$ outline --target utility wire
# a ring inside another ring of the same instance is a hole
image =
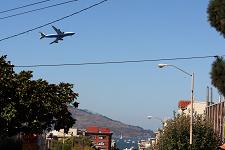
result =
[[[38,2],[25,5],[14,8],[8,9],[9,10],[0,11],[0,14],[3,13],[9,12],[15,10],[27,7],[35,5],[46,2],[50,1],[52,0],[42,0],[44,1],[40,1]]]
[[[198,59],[215,58],[220,57],[217,55],[213,55],[215,56],[202,56],[186,57],[170,58],[151,59],[139,60],[133,60],[117,61],[113,61],[97,62],[89,62],[79,63],[63,64],[46,64],[40,65],[42,64],[32,65],[15,65],[14,67],[22,68],[31,67],[52,67],[69,66],[75,66],[92,65],[100,65],[113,64],[117,64],[134,63],[151,62],[162,61],[166,61],[183,60]],[[225,56],[225,55],[221,55],[221,57]]]
[[[103,0],[103,1],[96,3],[92,5],[81,10],[71,14],[58,19],[45,24],[31,29],[25,31],[17,34],[15,34],[11,36],[10,36],[0,39],[0,42],[5,40],[19,36],[27,33],[41,28],[47,26],[56,22],[58,22],[67,18],[72,17],[72,16],[80,13],[87,10],[99,5],[109,0]]]
[[[4,19],[13,17],[25,14],[33,12],[42,10],[53,7],[58,6],[69,3],[74,2],[79,0],[69,0],[71,1],[67,1],[65,2],[59,3],[52,5],[51,5],[44,7],[31,10],[22,12],[20,13],[15,14],[6,16],[4,17],[0,17],[0,20],[3,20]]]

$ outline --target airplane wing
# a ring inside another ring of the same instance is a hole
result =
[[[62,30],[55,28],[57,27],[52,26],[52,27],[56,32],[58,35],[62,35],[64,33],[60,31]]]
[[[50,44],[57,43],[58,43],[58,40],[60,39],[56,38],[55,40],[50,43]]]

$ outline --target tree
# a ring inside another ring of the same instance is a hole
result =
[[[75,122],[75,120],[71,115],[67,108],[69,104],[75,104],[76,108],[79,105],[73,100],[78,98],[78,93],[72,92],[73,85],[68,83],[50,84],[46,81],[41,79],[36,80],[32,80],[32,71],[22,71],[19,73],[15,73],[13,70],[14,66],[10,64],[10,62],[6,60],[6,56],[2,56],[0,59],[0,136],[9,136],[14,135],[20,132],[27,133],[34,133],[39,134],[43,133],[43,131],[52,129],[53,128],[57,130],[63,129],[67,132],[70,127],[72,127]]]
[[[208,21],[209,21],[211,26],[213,27],[225,37],[225,0],[210,0],[207,11],[208,15]]]
[[[175,118],[167,121],[162,133],[161,134],[157,146],[159,149],[168,150],[185,150],[190,149],[189,141],[190,121],[190,116],[188,115],[183,114],[179,115],[179,113]],[[219,143],[219,137],[216,136],[210,123],[204,118],[200,115],[195,114],[193,118],[193,137],[192,150],[216,149]]]
[[[212,83],[224,97],[225,95],[225,62],[222,57],[217,57],[217,59],[213,62],[211,71],[210,73],[211,77],[211,81]]]

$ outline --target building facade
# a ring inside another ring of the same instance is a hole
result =
[[[67,134],[66,132],[65,134],[64,129],[60,129],[59,131],[54,130],[48,133],[47,133],[46,137],[51,139],[52,138],[58,139],[58,140],[74,136],[78,136],[77,132],[78,134],[78,129],[74,128],[70,128]]]
[[[138,142],[138,150],[144,150],[151,149],[155,149],[156,139],[155,138],[151,138],[147,140],[142,140]]]
[[[206,116],[207,120],[209,120],[212,124],[215,132],[217,133],[221,140],[222,141],[224,142],[224,117],[225,109],[224,111],[225,107],[225,102],[223,101],[224,102],[215,103],[217,104],[212,104],[206,107]]]
[[[101,128],[93,126],[94,127],[88,127],[86,130],[85,136],[89,136],[92,142],[95,146],[95,147],[100,149],[101,150],[111,150],[111,146],[112,136],[113,133],[111,133],[109,128]]]

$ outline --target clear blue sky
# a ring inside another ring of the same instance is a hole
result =
[[[77,63],[111,61],[135,60],[169,58],[215,55],[224,55],[225,39],[208,24],[206,10],[207,12],[208,1],[193,0],[185,1],[176,0],[172,1],[158,0],[109,0],[101,5],[53,24],[54,25],[64,31],[71,31],[76,32],[76,35],[66,38],[58,44],[48,45],[53,39],[39,39],[39,31],[47,33],[55,33],[50,25],[26,34],[0,42],[0,55],[8,55],[8,59],[15,65],[57,64],[68,63]],[[201,59],[134,63],[99,65],[73,66],[26,68],[16,68],[17,72],[24,70],[32,70],[34,75],[34,79],[42,78],[52,83],[67,82],[75,84],[74,90],[80,94],[78,99],[81,109],[87,109],[94,112],[102,114],[115,120],[118,120],[128,124],[141,126],[146,129],[155,129],[160,126],[159,120],[148,120],[146,116],[151,115],[156,117],[165,118],[172,117],[173,110],[177,110],[177,104],[180,99],[189,99],[191,94],[191,78],[173,68],[158,69],[157,63],[167,63],[176,65],[191,73],[194,71],[196,76],[195,85],[195,99],[199,101],[204,101],[206,96],[206,86],[212,87],[209,74],[213,58],[207,59]],[[0,20],[1,32],[0,39],[47,23],[80,10],[93,4],[100,1],[94,0],[90,1],[86,0],[82,0],[72,3],[16,17]],[[1,3],[0,11],[31,3],[38,1],[32,0],[26,0],[20,1],[8,0]],[[59,0],[53,0],[24,10],[28,10],[53,4],[63,2]],[[1,17],[14,13],[20,12],[23,10],[18,10],[10,13],[0,14]],[[214,87],[214,99],[218,99],[217,91]]]

